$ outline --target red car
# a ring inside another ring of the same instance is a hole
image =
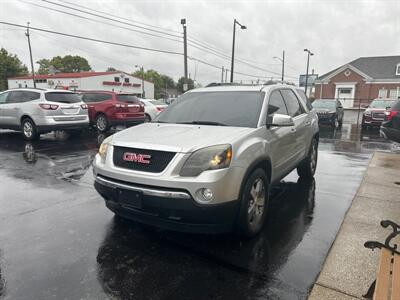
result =
[[[112,91],[85,91],[81,93],[82,100],[88,105],[89,120],[91,124],[95,125],[100,132],[106,132],[111,126],[120,125],[124,125],[129,126],[143,123],[145,119],[144,106],[137,97],[131,94],[111,92]]]
[[[384,121],[385,113],[386,109],[388,109],[395,103],[395,99],[376,99],[371,102],[371,103],[366,109],[364,113],[363,112],[362,123],[362,129],[366,129],[372,127],[378,128],[381,126],[383,119]]]

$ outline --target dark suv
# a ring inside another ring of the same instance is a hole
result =
[[[391,108],[384,112],[385,116],[381,126],[380,129],[380,135],[386,138],[394,141],[400,143],[400,99],[393,104]]]
[[[109,91],[85,91],[81,93],[82,100],[88,105],[89,120],[91,124],[95,125],[100,132],[106,132],[111,126],[120,125],[124,125],[129,126],[143,123],[145,119],[144,106],[137,97],[131,94],[118,93]]]
[[[319,119],[319,123],[328,124],[335,128],[341,127],[343,123],[343,119],[344,113],[343,107],[340,101],[335,99],[317,99],[311,104],[316,111]]]

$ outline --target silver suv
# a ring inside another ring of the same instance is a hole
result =
[[[318,139],[318,119],[302,90],[293,86],[279,83],[272,83],[267,85],[248,86],[240,85],[218,85],[189,91],[172,104],[153,121],[117,133],[104,140],[94,161],[95,187],[105,200],[106,206],[117,215],[144,223],[174,230],[197,232],[224,232],[234,230],[245,236],[252,236],[258,233],[263,226],[269,202],[270,186],[278,182],[296,167],[300,177],[313,177],[317,163]]]
[[[68,91],[62,90],[30,89],[16,89],[10,90],[0,93],[0,128],[6,129],[21,130],[26,140],[33,140],[38,138],[40,134],[56,130],[71,130],[78,131],[89,126],[89,122],[87,105],[74,93]]]

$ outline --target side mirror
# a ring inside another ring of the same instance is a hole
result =
[[[289,126],[293,126],[295,125],[293,120],[291,116],[280,114],[274,114],[272,118],[272,121],[270,120],[267,125],[272,126],[285,127]]]
[[[369,105],[364,104],[360,106],[362,107],[360,108],[365,108],[365,109],[369,107]]]

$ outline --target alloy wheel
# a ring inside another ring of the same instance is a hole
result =
[[[27,121],[25,122],[24,122],[23,126],[23,130],[24,134],[27,138],[31,138],[33,134],[33,128],[32,124],[28,121]]]
[[[259,227],[261,222],[262,222],[262,218],[264,210],[266,194],[265,196],[265,184],[261,178],[257,178],[253,183],[250,190],[248,210],[248,218],[249,226],[253,228]]]

